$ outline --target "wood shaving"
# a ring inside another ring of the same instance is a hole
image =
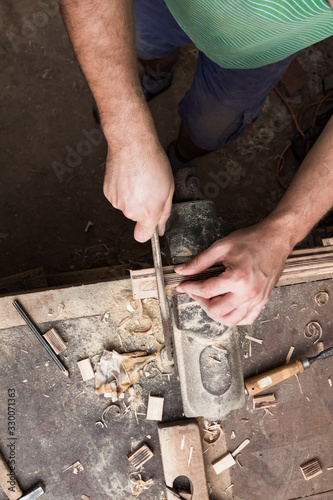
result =
[[[329,296],[327,292],[323,291],[320,292],[315,295],[315,299],[316,303],[320,306],[322,306],[326,305],[329,299]]]
[[[208,444],[212,444],[218,441],[222,435],[223,434],[223,430],[222,429],[221,424],[220,424],[216,422],[208,422],[210,421],[204,423],[203,431],[205,434],[203,438],[204,442]]]
[[[317,347],[317,351],[319,355],[324,349],[324,343],[322,342],[318,342]]]
[[[148,480],[149,481],[144,481],[142,478],[141,474],[136,473],[132,473],[138,477],[135,479],[129,479],[131,484],[131,489],[133,496],[130,500],[136,499],[144,490],[149,488],[154,482],[153,478]]]
[[[291,346],[287,355],[285,364],[289,364],[293,353],[295,348],[293,347],[295,346]]]
[[[189,454],[188,462],[188,466],[190,466],[191,461],[193,452],[193,446],[191,446]]]
[[[233,487],[233,486],[232,482],[225,490],[226,492]]]
[[[120,409],[118,405],[113,403],[109,405],[103,410],[101,418],[101,421],[106,428],[107,428],[107,423],[106,425],[105,417],[106,413],[112,408],[116,408],[118,410],[115,412],[115,416],[119,416],[120,412]]]
[[[243,467],[239,460],[240,454],[238,454],[237,456],[236,454],[235,460],[238,465],[242,468],[243,468]]]
[[[213,347],[214,349],[224,353],[225,353],[229,352],[225,349],[221,347],[216,345],[212,345],[212,349]]]
[[[258,339],[247,334],[246,333],[245,338],[251,341],[255,342],[259,344],[262,344],[263,342],[263,340],[262,339]]]
[[[313,344],[315,344],[319,342],[322,336],[323,331],[321,326],[318,322],[312,321],[305,326],[304,333],[305,337],[311,339],[309,338],[317,337]]]

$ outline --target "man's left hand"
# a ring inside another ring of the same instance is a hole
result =
[[[180,285],[177,290],[188,294],[199,303],[209,316],[219,322],[228,326],[250,324],[256,319],[267,302],[273,289],[281,274],[287,257],[292,249],[288,241],[283,241],[283,235],[276,232],[277,228],[264,221],[249,228],[237,230],[226,237],[217,241],[210,247],[187,264],[175,267],[177,274],[188,275],[196,274],[218,263],[222,263],[226,269],[221,275],[199,282],[185,282]]]

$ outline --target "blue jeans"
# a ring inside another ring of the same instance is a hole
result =
[[[199,56],[192,85],[179,105],[178,111],[188,133],[194,143],[202,149],[212,151],[232,142],[241,134],[244,129],[255,121],[260,115],[266,96],[280,79],[295,55],[276,63],[254,69],[224,69],[212,61],[203,53],[199,50]],[[140,59],[150,59],[161,58],[172,55],[178,47],[185,45],[191,41],[171,14],[163,0],[133,0],[134,7],[137,54]]]

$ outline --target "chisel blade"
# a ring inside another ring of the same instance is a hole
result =
[[[169,319],[169,312],[165,288],[162,261],[159,241],[158,228],[156,228],[152,237],[151,236],[151,241],[154,265],[156,277],[158,294],[160,309],[164,339],[167,355],[169,360],[172,361],[171,342],[171,335]]]

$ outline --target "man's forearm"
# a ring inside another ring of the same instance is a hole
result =
[[[155,131],[150,114],[142,93],[138,76],[135,45],[135,36],[132,0],[103,0],[96,2],[92,0],[61,0],[62,11],[74,49],[98,105],[104,132],[109,141],[116,141],[119,147],[125,146],[128,141],[125,132],[129,131],[129,123],[137,130],[147,131],[154,135]]]
[[[333,206],[333,118],[331,118],[318,140],[302,163],[291,185],[271,215],[266,219],[268,223],[278,226],[281,236],[289,239],[291,249],[308,234],[312,228]]]

